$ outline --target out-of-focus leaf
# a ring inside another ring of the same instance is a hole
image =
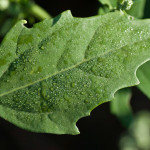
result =
[[[115,9],[117,9],[117,4],[118,0],[99,0],[103,5],[107,5],[108,6],[110,10]]]
[[[129,13],[130,15],[135,17],[136,18],[142,18],[144,14],[144,11],[146,0],[135,0],[133,5],[132,5],[131,9],[127,11],[128,15]]]
[[[144,14],[144,11],[146,0],[135,0],[134,2],[133,0],[133,4],[132,7],[128,10],[126,10],[127,13],[132,16],[136,18],[142,18]],[[114,0],[98,0],[105,6],[100,7],[98,14],[102,15],[107,13],[113,10],[113,9],[117,9],[117,1],[119,0],[112,1]]]
[[[145,111],[143,112],[138,113],[138,114],[134,119],[134,120],[130,126],[129,131],[128,129],[128,133],[124,134],[121,139],[120,142],[120,150],[149,150],[150,148],[150,113]]]
[[[98,10],[98,14],[101,15],[103,15],[111,11],[110,10],[108,7],[109,6],[104,6],[102,7]]]
[[[118,117],[122,124],[127,127],[129,126],[133,119],[132,110],[130,104],[131,94],[131,90],[128,88],[120,90],[115,94],[115,96],[114,101],[113,99],[110,103],[110,107],[111,113]]]
[[[33,2],[33,0],[0,0],[0,38],[3,38],[9,30],[10,30],[13,25],[17,23],[17,21],[24,19],[28,20],[28,24],[31,25],[32,25],[36,22],[35,21],[39,20],[39,21],[44,19],[49,18],[51,17],[45,10]],[[4,1],[8,1],[9,3],[9,7],[5,7],[5,9],[2,9],[1,7],[1,3],[2,5]]]
[[[149,99],[150,97],[150,61],[149,61],[143,65],[138,69],[137,74],[138,77],[140,81],[140,85],[139,83],[138,87]]]
[[[6,22],[2,22],[4,23],[0,26],[0,36],[4,36],[9,30],[9,28],[10,30],[12,26],[16,23],[17,19],[11,18],[9,18],[4,21]]]

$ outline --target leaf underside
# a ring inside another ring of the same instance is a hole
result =
[[[7,35],[1,45],[0,50],[0,116],[22,128],[36,132],[40,132],[60,134],[78,134],[79,132],[76,126],[76,122],[82,117],[89,115],[92,109],[99,105],[112,99],[116,91],[121,88],[135,85],[139,83],[135,73],[139,66],[150,59],[150,20],[133,20],[128,16],[119,12],[110,13],[103,16],[100,16],[88,18],[73,18],[69,10],[53,19],[45,20],[29,29],[24,26],[22,22],[18,22]]]

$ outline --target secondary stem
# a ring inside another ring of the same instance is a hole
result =
[[[30,9],[30,13],[36,17],[37,18],[41,20],[49,18],[52,18],[43,8],[36,4],[32,4]]]

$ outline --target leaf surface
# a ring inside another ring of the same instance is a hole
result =
[[[7,120],[23,128],[36,132],[41,132],[63,134],[78,134],[79,132],[76,126],[76,122],[82,117],[89,115],[92,109],[99,105],[112,99],[116,91],[121,88],[135,85],[139,83],[135,73],[139,66],[150,59],[150,20],[133,20],[128,16],[119,12],[110,13],[103,16],[100,16],[88,18],[73,18],[69,10],[53,19],[49,19],[35,25],[30,29],[23,27],[19,33],[19,26],[17,32],[13,34],[17,39],[12,46],[7,48],[7,43],[9,43],[9,37],[11,37],[11,32],[7,34],[8,40],[5,39],[2,44],[0,50],[0,60],[3,60],[9,51],[11,50],[13,54],[13,58],[7,59],[6,63],[1,63],[0,70],[1,70],[0,87],[0,115]],[[22,26],[22,22],[17,24]],[[12,30],[16,31],[15,26]]]
[[[0,52],[0,78],[3,74],[8,68],[11,62],[15,60],[15,59],[19,57],[20,54],[18,52],[18,54],[16,53],[18,38],[21,33],[24,28],[25,30],[25,26],[23,24],[27,23],[25,22],[27,21],[19,21],[10,31],[5,37],[2,44],[1,43]]]

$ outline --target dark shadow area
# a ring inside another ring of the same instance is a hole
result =
[[[61,17],[61,15],[59,15],[53,19],[53,25],[54,25],[58,22]]]
[[[19,150],[80,150],[78,149],[85,150],[118,150],[117,146],[120,135],[124,130],[124,129],[119,122],[114,116],[110,114],[109,109],[109,103],[105,103],[93,110],[90,117],[86,117],[79,120],[77,124],[78,127],[81,133],[81,134],[73,136],[74,135],[58,135],[50,134],[34,133],[27,131],[26,131],[15,126],[2,119],[0,119],[0,132],[1,149],[4,150],[8,150],[12,149]]]
[[[54,17],[66,10],[71,10],[71,11],[73,15],[73,16],[78,17],[86,17],[93,16],[97,15],[97,14],[99,7],[100,4],[99,4],[98,0],[52,0],[48,1],[44,0],[40,1],[42,0],[36,0],[34,1],[38,3],[38,4],[44,8]]]
[[[136,113],[143,110],[147,110],[150,111],[150,101],[137,87],[133,87],[132,90],[132,94],[131,105],[134,113]]]
[[[150,18],[150,0],[146,0],[146,3],[144,11],[144,18]]]

